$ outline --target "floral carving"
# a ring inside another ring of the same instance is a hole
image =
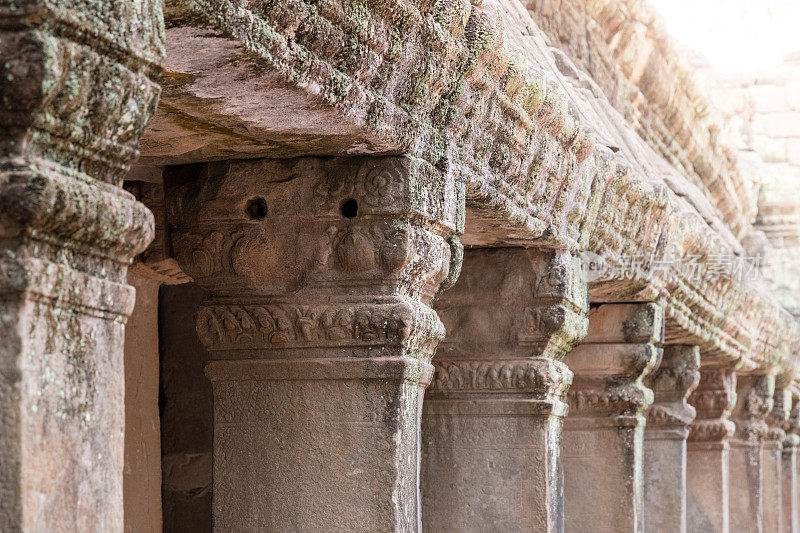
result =
[[[479,391],[484,390],[499,391],[508,390],[528,391],[543,398],[563,398],[565,392],[571,382],[572,374],[564,364],[544,357],[536,357],[522,360],[477,361],[465,360],[456,360],[436,361],[436,372],[429,390],[433,392],[462,391]]]
[[[253,347],[323,346],[330,343],[363,344],[407,341],[411,336],[411,318],[401,308],[389,306],[361,307],[326,307],[283,305],[207,305],[200,308],[197,318],[198,334],[205,345],[212,349],[226,349]]]

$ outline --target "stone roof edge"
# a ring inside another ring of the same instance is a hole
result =
[[[567,93],[544,76],[532,75],[532,69],[504,41],[504,31],[490,1],[475,6],[461,0],[449,2],[360,1],[370,12],[360,21],[349,20],[339,4],[313,6],[302,0],[288,0],[260,16],[228,1],[180,0],[197,17],[240,42],[270,68],[282,74],[288,82],[325,99],[349,119],[393,139],[411,153],[444,170],[456,171],[466,180],[470,203],[483,203],[521,229],[532,245],[545,243],[596,252],[614,262],[626,254],[652,258],[673,250],[703,258],[732,251],[697,215],[679,207],[667,188],[638,175],[616,156],[594,148],[594,136],[569,109]],[[651,280],[651,293],[666,304],[668,318],[686,333],[686,338],[723,357],[741,360],[749,369],[784,367],[794,359],[791,347],[800,345],[800,329],[792,317],[757,283],[743,283],[723,276],[715,280]],[[390,73],[382,80],[364,59],[376,56]],[[323,38],[327,34],[348,44],[350,55]],[[323,35],[298,32],[297,23],[319,30]],[[406,85],[411,79],[425,87],[422,96]],[[420,58],[434,65],[419,76]]]

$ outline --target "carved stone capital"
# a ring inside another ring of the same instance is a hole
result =
[[[572,415],[599,416],[638,416],[653,402],[653,391],[644,385],[644,379],[658,363],[663,353],[659,343],[663,340],[664,325],[662,308],[654,303],[638,304],[605,304],[592,309],[589,318],[589,330],[584,342],[569,353],[564,360],[574,373],[573,385],[567,395]]]
[[[738,377],[737,386],[737,392],[738,400],[731,416],[736,425],[735,437],[739,440],[745,442],[754,442],[764,438],[768,434],[769,427],[766,420],[774,405],[775,375],[744,375]]]
[[[213,296],[199,311],[197,326],[202,341],[221,359],[226,351],[268,349],[287,350],[346,346],[365,354],[375,346],[396,346],[430,357],[443,332],[442,324],[429,306],[435,295],[458,274],[462,253],[458,237],[463,221],[463,192],[455,181],[419,160],[408,157],[344,157],[214,163],[173,170],[164,174],[168,217],[172,225],[172,242],[179,265]]]
[[[437,300],[436,307],[449,332],[439,349],[435,361],[437,372],[429,392],[431,396],[462,397],[469,394],[482,395],[489,398],[512,394],[521,397],[561,403],[573,375],[559,359],[586,333],[586,288],[578,275],[578,264],[567,252],[516,248],[511,249],[479,249],[468,251],[464,261],[465,275],[454,287]]]
[[[686,426],[693,421],[696,415],[695,408],[688,404],[688,399],[690,395],[698,385],[700,380],[700,356],[698,347],[686,345],[670,345],[665,347],[661,362],[656,371],[648,377],[647,382],[654,392],[654,402],[647,411],[647,427],[662,426]]]
[[[789,415],[783,426],[785,433],[785,437],[783,443],[783,447],[785,451],[791,451],[796,450],[799,445],[800,447],[800,400],[793,392],[791,397],[792,403]]]
[[[776,388],[773,398],[773,408],[766,417],[767,429],[765,436],[765,440],[777,445],[781,445],[786,437],[786,430],[789,424],[792,408],[792,393],[789,387]]]
[[[726,439],[734,433],[735,424],[728,419],[737,400],[736,383],[736,375],[731,367],[708,367],[702,366],[700,370],[700,380],[698,386],[690,395],[689,402],[696,410],[696,418],[690,425],[689,441],[702,442],[718,442]]]

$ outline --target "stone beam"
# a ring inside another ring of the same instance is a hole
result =
[[[591,79],[562,53],[554,53],[519,1],[484,0],[479,7],[467,1],[366,3],[359,11],[337,2],[257,1],[245,5],[231,1],[171,0],[167,3],[167,29],[170,67],[165,78],[165,103],[153,129],[149,164],[266,156],[409,153],[465,182],[469,218],[464,243],[485,246],[515,245],[566,248],[574,255],[588,251],[617,266],[631,259],[660,265],[676,259],[708,266],[715,258],[743,253],[741,245],[681,165],[670,165],[619,116]],[[792,358],[789,347],[800,343],[800,328],[758,281],[723,275],[700,279],[680,273],[667,276],[644,276],[620,298],[619,285],[629,285],[623,275],[590,287],[594,301],[664,301],[669,343],[698,345],[705,354],[741,364],[752,372]],[[698,155],[702,171],[710,177],[725,166],[726,155],[715,152],[711,159]],[[692,150],[699,144],[682,135],[674,150]],[[724,213],[748,211],[726,201]]]
[[[124,324],[134,305],[134,289],[125,283],[128,263],[153,238],[152,215],[119,185],[138,153],[138,142],[156,105],[160,87],[156,84],[164,54],[160,3],[148,0],[129,2],[19,0],[0,3],[0,95],[0,359],[0,531],[123,531],[124,372],[123,367]]]
[[[174,229],[172,239],[180,267],[211,295],[198,311],[197,330],[212,359],[205,369],[214,391],[214,482],[213,518],[215,530],[324,530],[332,528],[350,531],[412,531],[420,529],[419,480],[419,430],[423,393],[434,372],[430,360],[445,330],[430,305],[434,296],[457,278],[462,254],[458,236],[463,223],[463,192],[453,180],[422,161],[408,157],[275,160],[218,163],[176,169],[165,176],[167,212]]]
[[[438,299],[435,306],[449,333],[435,357],[436,372],[423,408],[422,483],[423,528],[432,531],[564,531],[563,477],[561,455],[562,420],[568,410],[564,397],[573,375],[560,359],[586,332],[586,288],[577,260],[564,251],[510,248],[502,249],[473,249],[466,252],[460,281]]]
[[[568,393],[570,412],[566,420],[563,442],[566,530],[573,531],[623,532],[644,530],[645,520],[643,474],[645,410],[653,401],[653,392],[642,382],[659,362],[664,331],[663,309],[653,302],[633,304],[605,304],[592,309],[589,316],[589,329],[585,340],[565,357],[565,361],[575,375]]]
[[[694,420],[696,410],[686,402],[699,382],[700,355],[697,346],[683,345],[670,345],[665,347],[662,359],[656,371],[647,378],[646,382],[654,392],[654,402],[646,411],[647,423],[645,430],[644,462],[645,531],[662,531],[687,532],[686,518],[687,484],[686,478],[688,425]]]

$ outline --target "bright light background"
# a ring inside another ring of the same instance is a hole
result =
[[[800,0],[650,0],[665,20],[667,29],[680,45],[688,46],[704,55],[715,69],[728,73],[750,73],[760,71],[781,63],[784,55],[791,52],[800,51]]]

